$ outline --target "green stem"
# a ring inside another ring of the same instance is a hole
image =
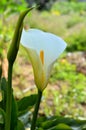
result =
[[[6,113],[5,126],[5,130],[10,130],[11,117],[11,113],[12,101],[12,69],[13,65],[9,63],[8,70],[8,78],[7,91],[7,95],[6,108]]]
[[[36,123],[38,112],[41,100],[42,94],[42,93],[39,89],[38,91],[38,95],[37,100],[33,114],[33,117],[31,126],[31,130],[35,130]]]

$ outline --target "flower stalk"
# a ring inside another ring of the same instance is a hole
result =
[[[42,95],[42,90],[41,92],[38,88],[38,95],[36,105],[35,103],[35,108],[33,113],[33,117],[31,126],[31,130],[35,130],[37,117],[40,104]]]
[[[12,69],[13,65],[9,63],[8,68],[8,79],[7,92],[7,96],[6,109],[6,117],[5,126],[5,130],[10,130],[11,114],[11,110],[12,104],[11,106],[12,102]]]

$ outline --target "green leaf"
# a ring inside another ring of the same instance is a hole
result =
[[[52,130],[54,129],[52,128],[56,128],[53,130],[55,130],[56,130],[57,127],[58,129],[58,125],[61,124],[65,124],[65,125],[73,130],[80,130],[78,129],[82,130],[80,129],[85,128],[86,122],[86,120],[77,120],[79,119],[76,120],[72,118],[69,118],[63,117],[54,116],[50,118],[43,118],[43,116],[41,120],[41,116],[37,121],[37,127],[41,128],[45,130],[45,129],[48,130],[46,129],[51,130]]]
[[[73,130],[71,127],[63,123],[62,123],[58,124],[58,125],[47,128],[46,130]],[[45,127],[44,129],[40,127],[40,128],[37,129],[39,130],[45,130]]]
[[[36,130],[45,130],[43,128],[39,128]]]
[[[86,130],[86,127],[82,129],[82,130]]]
[[[17,115],[18,110],[17,109],[17,105],[16,101],[13,96],[12,94],[12,105],[11,118],[11,130],[14,130],[15,128],[16,125],[17,127],[17,120],[18,122],[17,118],[18,120]]]
[[[0,87],[2,95],[2,101],[0,105],[0,107],[4,109],[5,111],[6,107],[6,94],[7,82],[5,78],[2,78],[0,83]]]
[[[25,112],[26,112],[30,109],[32,108],[36,101],[37,95],[31,95],[26,97],[25,97],[20,100],[17,102],[18,108],[18,115],[20,115]]]
[[[82,125],[86,125],[86,120],[80,120],[78,119],[76,120],[77,124]]]
[[[61,123],[52,128],[52,130],[72,130],[71,127],[70,127],[67,125],[63,123]]]
[[[23,123],[19,120],[17,120],[17,125],[14,130],[25,130]]]
[[[48,121],[47,117],[43,116],[44,117],[40,117],[38,118],[36,123],[37,127],[40,127],[42,123],[46,121],[47,119]]]
[[[60,123],[66,123],[64,124],[71,125],[69,124],[74,123],[74,120],[71,118],[57,117],[58,116],[54,117],[56,116],[53,117],[42,123],[41,122],[41,127],[45,129],[47,129],[55,126],[59,124]]]
[[[5,114],[4,110],[0,108],[0,124],[4,124],[5,122]]]

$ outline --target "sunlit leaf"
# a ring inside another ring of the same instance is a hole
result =
[[[33,107],[36,101],[37,95],[32,95],[25,97],[20,100],[17,102],[18,108],[18,115],[20,115],[25,112],[26,112]]]
[[[70,127],[67,125],[63,123],[61,123],[52,128],[52,130],[72,130],[71,127]]]

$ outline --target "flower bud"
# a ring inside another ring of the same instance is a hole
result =
[[[13,64],[16,58],[19,48],[20,40],[23,26],[23,22],[24,18],[28,12],[32,10],[34,8],[29,8],[31,9],[28,9],[21,13],[19,18],[17,24],[14,34],[13,39],[11,44],[7,55],[8,61],[9,62],[12,64]]]

